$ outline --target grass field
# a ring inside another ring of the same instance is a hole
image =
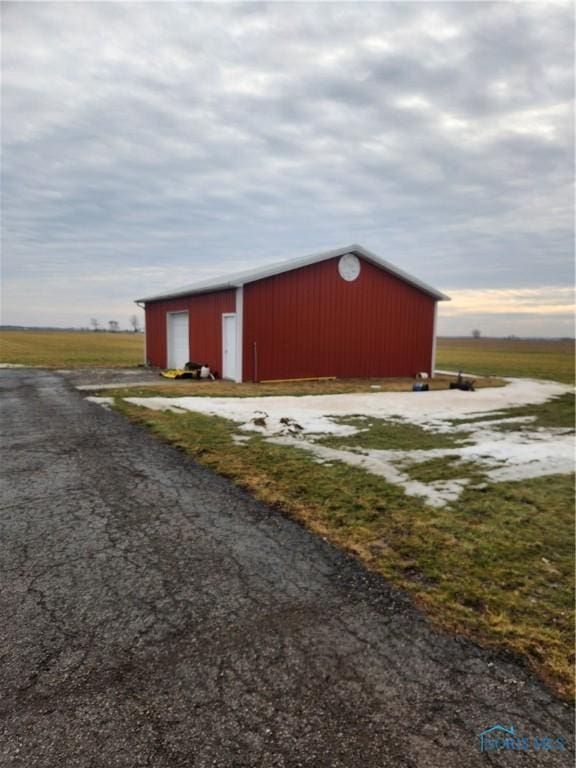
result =
[[[22,331],[2,330],[0,334],[0,363],[5,363],[60,368],[83,367],[132,367],[142,363],[144,354],[144,335],[132,333],[36,331]]]
[[[443,338],[438,340],[436,366],[442,370],[461,370],[485,376],[508,377],[523,377],[541,379],[550,379],[566,383],[574,383],[575,375],[574,342],[566,340],[479,339],[455,339]]]

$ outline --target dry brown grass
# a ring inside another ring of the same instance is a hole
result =
[[[414,382],[413,378],[369,379],[338,379],[327,381],[302,381],[254,384],[249,382],[239,384],[224,380],[210,381],[185,380],[170,382],[159,377],[158,382],[132,387],[126,387],[105,391],[107,395],[120,397],[170,396],[252,397],[275,396],[297,396],[314,395],[410,391]],[[438,376],[428,382],[432,390],[445,390],[454,377]],[[477,379],[476,386],[480,388],[485,387],[501,386],[505,383],[499,379]]]
[[[521,377],[554,380],[573,384],[575,371],[574,340],[541,340],[507,339],[439,338],[437,346],[437,359],[436,364],[439,369],[461,370],[485,376]]]
[[[0,362],[50,368],[95,367],[134,367],[142,362],[144,349],[144,335],[132,333],[41,331],[1,330],[0,335]]]

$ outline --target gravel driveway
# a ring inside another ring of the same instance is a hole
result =
[[[574,761],[567,750],[535,750],[531,739],[544,736],[572,743],[571,708],[557,701],[517,663],[481,650],[469,642],[435,632],[401,594],[320,539],[114,413],[86,401],[55,373],[20,369],[0,371],[4,439],[2,443],[2,517],[0,633],[1,766],[169,767],[340,768],[518,766],[569,766]],[[531,740],[528,752],[480,753],[479,733],[494,724],[513,725],[517,735]]]

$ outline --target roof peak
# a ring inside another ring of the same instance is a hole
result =
[[[225,289],[242,287],[243,285],[344,255],[348,253],[353,253],[361,257],[439,300],[450,300],[447,296],[381,258],[364,247],[357,244],[351,244],[338,248],[315,253],[302,257],[288,259],[226,276],[217,277],[189,285],[173,291],[138,299],[135,301],[144,303]]]

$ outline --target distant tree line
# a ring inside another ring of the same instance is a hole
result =
[[[90,326],[93,331],[97,332],[106,330],[105,325],[102,325],[98,318],[90,318]],[[138,333],[140,330],[140,321],[137,315],[132,315],[130,318],[130,324],[134,333]],[[107,323],[109,332],[118,332],[121,330],[118,321],[114,320],[109,320]]]

